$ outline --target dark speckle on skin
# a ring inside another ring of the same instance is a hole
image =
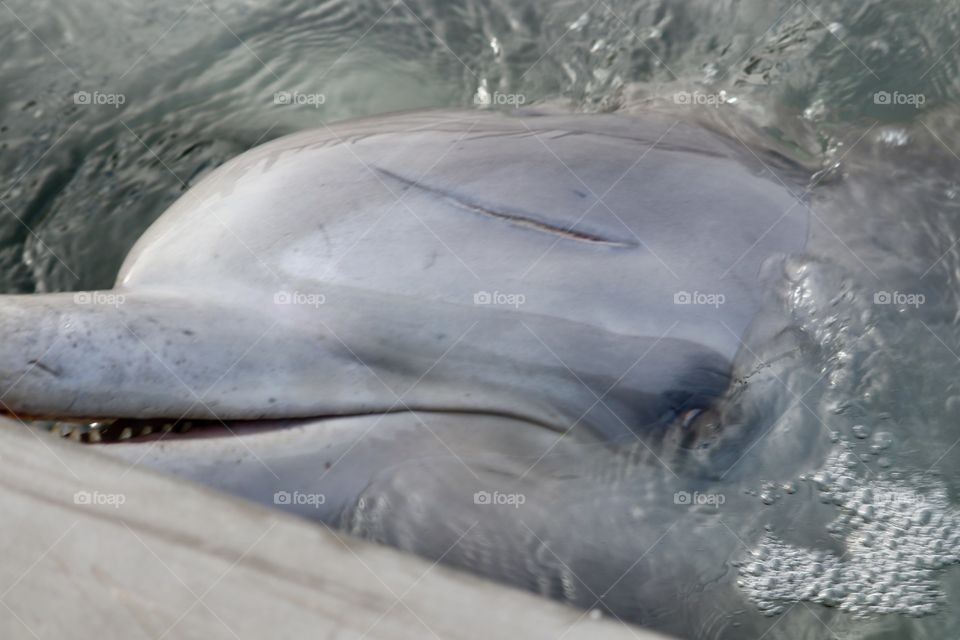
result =
[[[325,226],[322,223],[317,225],[318,230],[321,234],[323,238],[325,251],[327,256],[330,257],[333,255],[333,250],[331,242],[329,235]]]
[[[276,399],[272,397],[268,399],[268,403],[270,403],[272,404],[276,402]]]
[[[195,332],[191,330],[185,329],[181,332],[185,335],[190,336],[194,336],[195,334]]]
[[[27,364],[31,366],[41,370],[55,377],[60,377],[60,372],[46,365],[38,360],[29,360]]]
[[[577,189],[573,189],[573,192],[577,195],[582,198],[587,198],[588,194],[582,191]]]

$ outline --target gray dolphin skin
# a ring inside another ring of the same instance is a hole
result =
[[[716,453],[754,427],[729,413],[740,380],[756,366],[764,345],[789,327],[768,305],[763,273],[807,243],[807,208],[763,167],[778,161],[700,126],[653,113],[641,116],[426,111],[357,121],[280,138],[228,161],[190,189],[153,224],[131,250],[111,291],[2,297],[0,373],[4,409],[16,415],[65,419],[209,422],[185,434],[151,435],[100,446],[103,451],[588,607],[593,597],[570,581],[566,569],[610,582],[634,561],[651,539],[614,540],[609,532],[646,500],[645,517],[659,518],[654,496],[661,457],[698,482],[703,470],[683,463]],[[649,482],[628,497],[610,495],[641,457]],[[565,474],[605,479],[559,508]],[[611,612],[640,607],[655,585],[604,601]],[[679,550],[671,565],[677,576],[694,570]],[[524,509],[479,510],[498,500]]]

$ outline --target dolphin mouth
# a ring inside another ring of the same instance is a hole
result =
[[[86,444],[105,444],[156,441],[168,438],[215,439],[229,436],[240,437],[266,432],[294,428],[312,423],[350,418],[385,416],[393,414],[436,414],[482,416],[522,421],[557,434],[561,438],[596,440],[616,449],[619,445],[632,444],[634,439],[608,440],[593,434],[551,424],[542,424],[527,417],[505,412],[443,408],[408,408],[400,407],[392,410],[336,413],[301,416],[240,419],[101,418],[97,419],[37,417],[13,414],[7,411],[0,412],[21,421],[48,426],[49,430],[63,438]],[[721,405],[697,403],[686,407],[660,419],[662,445],[674,450],[697,454],[715,445],[723,435],[723,410]]]
[[[187,434],[193,438],[207,437],[212,438],[228,435],[241,436],[271,430],[278,430],[326,420],[409,413],[457,414],[496,417],[518,420],[565,435],[570,430],[554,425],[543,423],[507,412],[441,408],[418,408],[400,407],[395,409],[375,411],[320,414],[309,416],[299,416],[238,419],[100,418],[88,418],[23,415],[1,410],[0,415],[6,415],[22,422],[47,423],[52,431],[62,437],[88,444],[103,444],[161,438],[171,435],[181,437]]]

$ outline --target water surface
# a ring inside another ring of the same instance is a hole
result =
[[[154,5],[118,0],[87,3],[7,0],[0,7],[0,282],[5,292],[43,292],[108,287],[132,242],[183,191],[226,160],[266,139],[344,119],[424,107],[507,108],[518,105],[589,112],[661,110],[699,121],[752,148],[774,151],[807,170],[813,223],[809,255],[795,256],[773,293],[798,327],[789,358],[757,374],[752,385],[764,399],[769,426],[720,472],[681,482],[638,451],[624,451],[617,461],[585,454],[556,481],[561,458],[550,461],[531,493],[563,495],[564,510],[528,515],[547,530],[615,532],[604,552],[623,561],[623,571],[596,572],[574,538],[501,540],[462,556],[495,565],[498,548],[526,549],[529,564],[515,581],[548,595],[686,636],[792,638],[940,638],[952,635],[960,604],[954,507],[960,491],[958,296],[960,292],[960,138],[960,4],[939,1],[803,2],[669,1],[273,2],[212,0]],[[417,541],[379,530],[363,511],[344,524],[359,533],[418,550]],[[663,510],[637,514],[632,505],[638,493],[661,492]],[[675,576],[676,555],[704,553],[700,571]],[[404,481],[415,483],[428,470],[412,465]],[[891,502],[897,506],[881,528],[874,523]],[[860,513],[869,488],[875,510]],[[703,551],[704,531],[716,542]]]

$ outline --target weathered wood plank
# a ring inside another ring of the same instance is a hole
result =
[[[0,569],[0,638],[256,638],[563,638],[654,639],[653,635],[608,619],[594,620],[582,612],[390,549],[349,538],[321,526],[258,507],[179,480],[136,469],[89,449],[0,419],[0,539],[4,554]]]

